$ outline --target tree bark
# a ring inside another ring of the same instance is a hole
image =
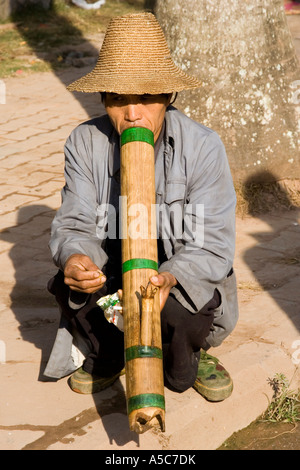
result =
[[[225,144],[234,180],[241,180],[260,170],[264,177],[270,173],[277,178],[295,178],[300,176],[299,138],[300,134],[300,68],[286,18],[282,0],[250,0],[246,2],[235,0],[152,0],[153,10],[164,31],[175,62],[188,73],[197,77],[203,84],[201,89],[181,92],[175,105],[193,119],[217,131]]]

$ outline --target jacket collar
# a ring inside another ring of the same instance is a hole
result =
[[[108,153],[109,151],[108,160],[108,166],[109,174],[110,176],[114,176],[120,169],[120,137],[117,132],[114,128],[112,125],[112,131],[109,137],[109,142]]]

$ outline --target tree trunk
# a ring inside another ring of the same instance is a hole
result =
[[[267,175],[269,171],[277,178],[295,178],[300,176],[299,138],[300,134],[300,68],[286,19],[282,0],[250,0],[246,2],[235,0],[157,0],[153,2],[153,10],[164,31],[175,62],[188,73],[195,76],[202,81],[203,87],[198,90],[181,92],[175,105],[192,118],[217,131],[225,144],[234,180],[242,180],[260,169],[262,174]]]

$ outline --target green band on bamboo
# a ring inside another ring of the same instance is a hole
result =
[[[141,358],[155,358],[162,359],[162,351],[160,348],[148,346],[143,346],[137,345],[139,346],[134,346],[130,347],[125,350],[125,358],[126,362],[127,362],[134,359]]]
[[[163,409],[165,409],[165,400],[163,395],[158,394],[146,393],[147,394],[142,394],[138,395],[128,398],[127,405],[127,410],[129,415],[132,411],[133,411],[138,409],[150,407],[157,407]]]
[[[131,270],[136,269],[152,269],[156,271],[158,270],[158,264],[156,261],[148,259],[142,258],[134,258],[124,262],[122,266],[122,272],[124,273]]]
[[[153,146],[154,146],[154,136],[153,132],[146,128],[138,127],[132,127],[134,128],[129,128],[124,131],[121,135],[121,146],[129,142],[138,141],[145,142]]]

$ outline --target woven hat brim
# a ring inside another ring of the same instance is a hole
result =
[[[177,68],[177,73],[171,74],[165,74],[161,73],[155,76],[148,74],[137,76],[135,75],[131,77],[127,75],[122,77],[120,74],[112,74],[108,75],[99,73],[99,71],[94,70],[86,75],[70,84],[67,88],[69,91],[90,92],[107,92],[121,94],[158,94],[178,92],[185,90],[198,88],[203,85],[195,78],[186,74]]]

